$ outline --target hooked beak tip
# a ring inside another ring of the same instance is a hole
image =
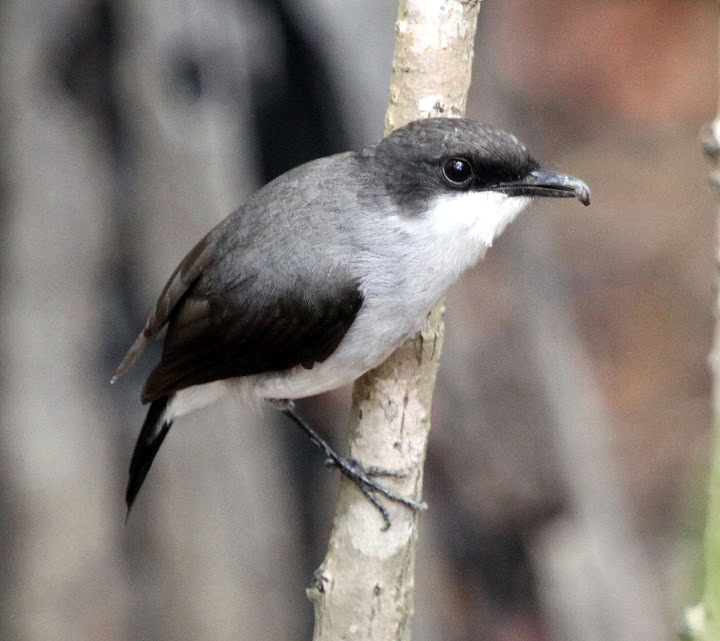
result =
[[[581,203],[585,206],[589,206],[591,203],[591,192],[589,188],[583,183],[582,188],[576,190],[576,196]]]
[[[585,206],[589,206],[591,193],[590,188],[581,180],[572,176],[551,170],[538,168],[517,182],[497,184],[495,189],[509,195],[537,197],[568,198],[576,198]]]
[[[545,169],[541,169],[531,172],[527,187],[536,189],[536,195],[540,196],[561,197],[575,197],[585,206],[590,205],[591,199],[591,191],[587,184],[576,177]]]

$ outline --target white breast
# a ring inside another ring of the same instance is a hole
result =
[[[356,319],[338,348],[325,362],[317,364],[311,369],[299,367],[283,372],[263,374],[200,386],[179,392],[174,404],[183,413],[205,405],[204,399],[213,400],[225,390],[256,398],[301,398],[333,389],[349,383],[380,363],[409,335],[418,329],[435,303],[462,272],[482,257],[493,241],[531,200],[525,197],[512,197],[496,192],[459,192],[440,195],[427,211],[414,216],[387,216],[374,220],[365,220],[358,232],[358,246],[352,259],[352,270],[359,276],[365,299]]]
[[[463,271],[477,262],[504,229],[531,201],[525,197],[512,197],[496,192],[459,192],[440,196],[426,212],[410,217],[393,216],[384,218],[366,228],[367,237],[354,258],[353,271],[361,275],[364,303],[355,321],[335,353],[326,361],[308,370],[297,368],[286,373],[263,375],[252,380],[254,393],[264,397],[291,398],[311,395],[332,389],[351,382],[368,370],[378,365],[409,335],[417,331],[436,302]]]

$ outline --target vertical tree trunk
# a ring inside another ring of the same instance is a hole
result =
[[[399,505],[387,504],[393,526],[383,532],[381,516],[353,485],[343,478],[328,554],[315,575],[315,585],[307,592],[315,607],[314,641],[345,639],[410,640],[413,609],[414,568],[418,515]],[[424,330],[397,350],[386,362],[360,379],[354,386],[349,455],[369,465],[390,469],[409,469],[409,475],[394,482],[396,491],[419,502],[422,488],[422,474],[429,428],[432,394],[442,345],[444,304],[439,303],[430,315]],[[388,109],[386,116],[386,133],[420,117],[463,116],[470,82],[474,38],[480,0],[401,0],[396,28],[396,43]]]
[[[715,307],[715,327],[714,344],[710,359],[713,380],[712,387],[715,440],[708,494],[708,507],[705,538],[705,583],[703,597],[701,603],[687,610],[683,624],[682,637],[696,641],[713,641],[720,638],[720,244],[717,249],[716,259],[718,268],[717,293],[718,298]],[[703,150],[711,165],[710,177],[712,186],[720,194],[720,110],[715,120],[704,128],[701,134]],[[718,229],[720,233],[720,208],[718,214]]]

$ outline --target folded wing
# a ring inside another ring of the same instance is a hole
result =
[[[328,358],[341,342],[362,304],[362,296],[356,284],[350,281],[342,285],[323,286],[322,293],[268,291],[257,282],[247,280],[227,291],[203,291],[200,282],[190,288],[170,316],[161,361],[148,378],[142,396],[143,402],[149,402],[190,386],[235,377],[288,369],[299,365],[308,368]]]

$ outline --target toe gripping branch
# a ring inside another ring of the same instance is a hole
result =
[[[337,467],[344,476],[353,482],[356,486],[380,513],[384,521],[383,530],[387,530],[391,524],[390,516],[387,510],[380,502],[377,495],[381,495],[387,499],[402,504],[414,511],[426,510],[426,505],[403,497],[389,490],[373,479],[377,477],[403,478],[408,474],[409,470],[389,470],[373,467],[364,467],[358,460],[341,457],[330,446],[297,412],[293,401],[274,401],[273,405],[279,409],[298,426],[327,457],[326,464],[331,467]]]

